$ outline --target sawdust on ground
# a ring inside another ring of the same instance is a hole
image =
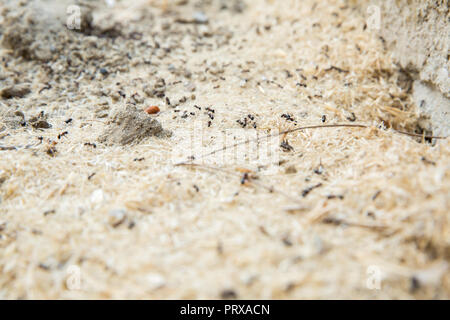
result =
[[[450,298],[449,258],[450,156],[449,140],[425,141],[400,134],[391,129],[430,134],[424,131],[409,92],[411,81],[394,63],[376,33],[368,28],[353,1],[263,1],[172,1],[164,11],[156,1],[116,1],[115,7],[107,7],[102,0],[82,9],[93,14],[82,19],[82,30],[72,31],[63,26],[68,1],[7,1],[0,5],[2,11],[0,81],[0,298],[186,298],[296,299],[301,298]],[[365,124],[371,128],[333,128],[299,131],[277,139],[278,161],[266,162],[223,163],[217,156],[205,166],[174,166],[173,155],[178,148],[189,147],[200,123],[206,152],[223,147],[212,136],[225,131],[268,134],[305,125],[334,123]],[[156,104],[162,112],[149,116],[142,110]]]

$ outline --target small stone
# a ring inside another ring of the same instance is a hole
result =
[[[33,128],[38,129],[47,129],[53,127],[47,121],[43,120],[39,120],[31,124]]]
[[[320,166],[314,169],[314,173],[320,175],[324,172],[324,167],[322,165],[318,165]]]
[[[13,85],[15,86],[10,86],[2,89],[0,95],[3,99],[20,98],[22,98],[31,92],[30,86],[26,85]]]
[[[98,189],[94,191],[91,196],[91,202],[94,203],[99,203],[103,201],[104,199],[104,193],[102,189]]]
[[[46,121],[47,117],[47,116],[42,110],[37,116],[33,117],[28,121],[34,129],[47,129],[52,127],[52,125]]]
[[[107,5],[107,6],[111,8],[115,6],[116,2],[115,4],[115,0],[107,0],[105,1]]]
[[[201,25],[200,27],[199,25],[198,31],[201,36],[206,37],[211,37],[213,34],[210,29],[207,25]]]
[[[222,291],[220,296],[221,296],[222,299],[228,299],[226,300],[233,299],[237,299],[237,294],[234,290],[230,289],[227,289]]]
[[[164,287],[166,284],[166,280],[162,275],[155,273],[151,273],[153,274],[148,274],[146,278],[147,282],[151,289],[155,290]]]
[[[163,24],[162,22],[161,29],[164,30],[169,30],[171,25],[169,24],[171,23],[165,22]]]
[[[122,224],[123,223],[124,223],[127,218],[127,212],[123,209],[117,209],[109,211],[108,215],[109,217],[109,221],[110,225],[116,228]]]
[[[2,121],[6,124],[6,126],[12,129],[14,129],[18,128],[22,126],[26,126],[26,123],[25,116],[22,112],[17,110],[18,111],[9,111],[4,113]]]
[[[287,167],[285,171],[286,174],[293,174],[297,173],[297,169],[296,169],[295,165],[290,165],[292,166]]]
[[[202,12],[196,12],[193,17],[195,22],[196,23],[200,24],[204,24],[208,23],[209,20],[207,16]]]
[[[168,71],[172,72],[176,71],[176,67],[172,64],[171,63],[168,67]]]
[[[195,84],[191,82],[187,82],[186,84],[185,82],[185,87],[187,91],[193,92],[197,89],[196,88]]]
[[[109,74],[108,70],[105,68],[100,68],[100,70],[99,70],[102,75],[105,76]]]

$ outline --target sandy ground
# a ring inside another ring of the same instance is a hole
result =
[[[81,30],[69,30],[66,26],[74,11],[67,12],[70,1],[2,1],[1,9],[0,125],[0,299],[60,298],[261,299],[335,298],[448,299],[450,295],[449,257],[450,151],[448,139],[418,139],[398,133],[393,129],[422,134],[421,123],[410,95],[411,80],[392,62],[382,40],[369,28],[352,1],[200,1],[169,1],[166,9],[158,1],[117,1],[113,7],[102,1],[89,1],[92,7],[82,6]],[[333,124],[364,124],[369,128],[327,128],[299,131],[272,139],[273,156],[256,158],[253,147],[233,148],[202,158],[204,154],[245,139],[303,126]],[[197,166],[176,166],[194,155]],[[149,115],[143,111],[150,106],[159,106],[160,113]]]

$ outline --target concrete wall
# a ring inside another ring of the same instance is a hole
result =
[[[448,136],[450,132],[450,104],[449,55],[450,29],[449,0],[373,0],[369,1],[357,0],[367,18],[368,28],[378,33],[386,42],[387,48],[392,52],[394,60],[414,79],[413,94],[419,111],[424,117],[431,120],[428,125],[435,134]]]

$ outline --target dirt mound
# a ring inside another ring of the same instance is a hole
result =
[[[122,110],[117,111],[106,124],[107,126],[104,133],[99,137],[99,141],[110,145],[113,144],[119,144],[123,145],[140,142],[144,139],[152,136],[163,137],[170,137],[171,133],[168,131],[163,129],[161,125],[158,121],[147,114],[142,110],[137,109],[134,105],[128,105]]]

